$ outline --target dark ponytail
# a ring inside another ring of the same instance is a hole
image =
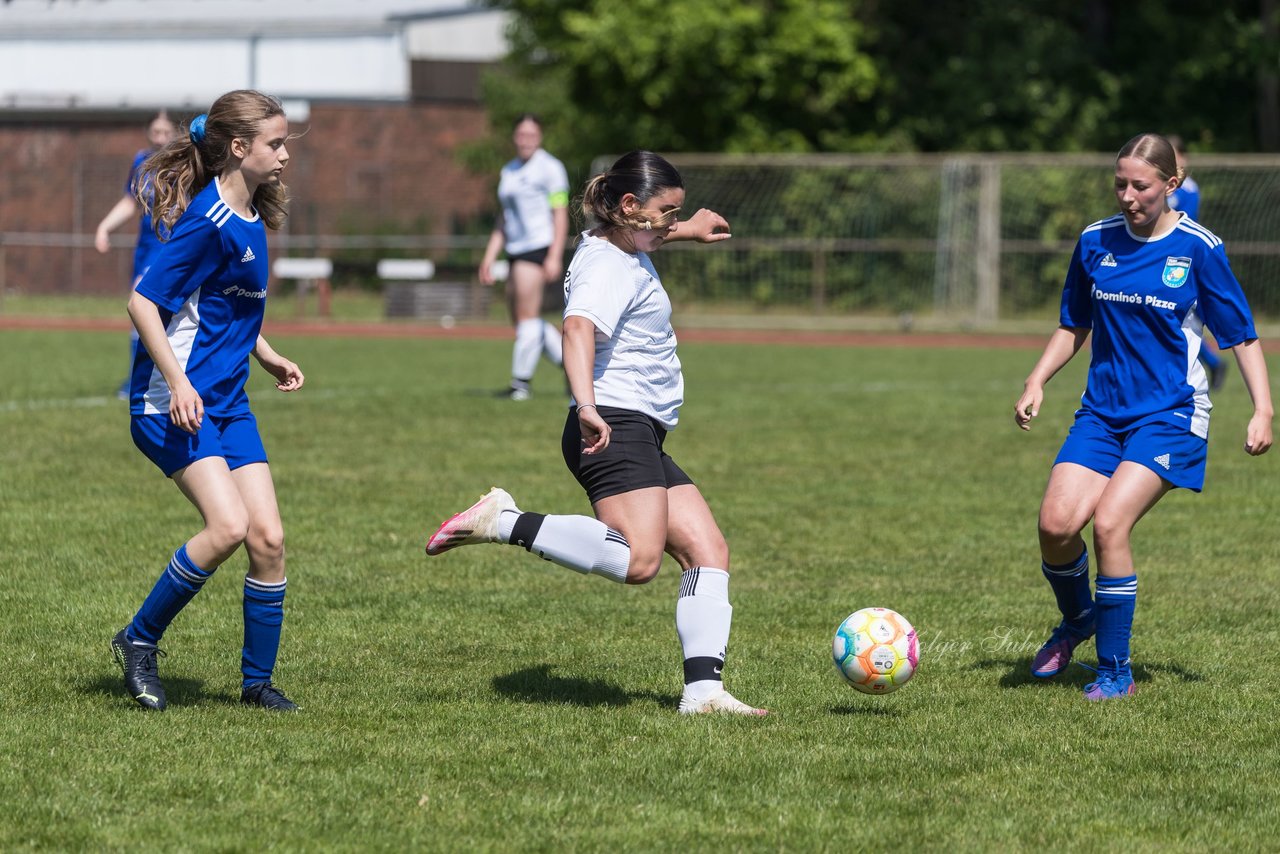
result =
[[[636,150],[622,156],[607,170],[591,179],[583,190],[580,209],[587,220],[596,222],[605,231],[617,228],[642,228],[644,224],[623,214],[621,204],[623,197],[630,193],[643,205],[655,196],[671,189],[684,189],[684,182],[678,171],[664,158],[650,151]]]

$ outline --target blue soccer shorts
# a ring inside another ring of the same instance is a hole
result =
[[[223,457],[231,470],[253,463],[267,462],[267,457],[254,414],[245,413],[222,417],[205,414],[201,427],[195,434],[188,433],[172,423],[168,414],[134,415],[131,420],[131,432],[135,445],[168,477],[200,459],[208,457]]]
[[[1204,483],[1208,442],[1179,425],[1162,422],[1150,422],[1124,432],[1115,431],[1089,412],[1078,415],[1054,463],[1074,463],[1110,477],[1122,461],[1130,461],[1148,468],[1175,487],[1201,492]]]

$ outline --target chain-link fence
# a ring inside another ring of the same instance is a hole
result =
[[[687,208],[712,207],[729,217],[736,238],[714,253],[675,251],[661,263],[664,282],[679,299],[765,309],[780,307],[826,313],[930,317],[982,326],[1003,319],[1054,314],[1074,242],[1085,226],[1117,212],[1112,186],[1113,155],[939,155],[935,156],[807,156],[785,157],[674,156],[687,186]],[[1198,220],[1224,239],[1231,262],[1258,314],[1280,315],[1280,156],[1205,157],[1191,164],[1203,194]]]
[[[1079,155],[779,156],[673,155],[687,185],[686,213],[705,206],[723,213],[732,224],[734,240],[708,248],[676,243],[663,250],[658,264],[666,286],[681,309],[710,313],[780,313],[921,320],[981,327],[1005,319],[1053,317],[1072,245],[1083,227],[1116,211],[1111,185],[1112,154]],[[103,163],[71,165],[75,178],[62,226],[41,231],[11,228],[0,232],[0,293],[119,294],[129,279],[133,224],[114,235],[112,252],[102,257],[92,247],[92,228],[121,193],[119,158],[111,170]],[[1224,240],[1231,262],[1259,316],[1280,317],[1280,155],[1197,157],[1190,166],[1203,191],[1199,220]],[[307,233],[299,228],[312,218],[296,216],[286,232],[272,237],[274,255],[319,255],[334,260],[336,283],[378,288],[375,267],[379,257],[429,256],[444,278],[467,280],[475,274],[490,219],[471,215],[450,234],[370,233]],[[381,211],[379,222],[412,221],[414,211]],[[358,209],[345,221],[360,223]]]

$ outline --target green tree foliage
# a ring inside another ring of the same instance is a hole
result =
[[[1182,0],[1175,4],[1154,0],[1062,2],[1055,0],[933,0],[924,15],[919,3],[885,4],[879,11],[880,39],[874,50],[885,83],[874,102],[882,133],[906,134],[919,150],[1111,151],[1135,133],[1150,130],[1180,134],[1199,150],[1249,151],[1267,147],[1259,132],[1260,111],[1278,107],[1258,103],[1259,72],[1280,62],[1280,43],[1263,33],[1259,0]]]
[[[1062,2],[1058,0],[896,0],[488,0],[513,13],[513,53],[487,89],[503,137],[508,119],[528,108],[547,114],[560,150],[570,160],[641,145],[658,150],[747,152],[1012,150],[1043,151],[1113,150],[1135,132],[1152,129],[1183,135],[1195,150],[1250,151],[1272,149],[1277,110],[1274,80],[1280,72],[1280,40],[1263,18],[1277,13],[1275,0],[1151,0]]]
[[[500,127],[522,110],[534,109],[546,115],[561,156],[580,159],[604,151],[625,151],[638,145],[663,151],[777,151],[854,150],[873,147],[878,140],[858,138],[856,105],[867,101],[879,86],[876,64],[862,46],[869,38],[867,25],[856,16],[857,3],[846,0],[676,0],[513,0],[492,3],[514,12],[513,51],[508,64],[489,80],[490,106]]]

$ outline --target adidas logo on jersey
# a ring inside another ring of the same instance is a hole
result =
[[[1117,263],[1112,253],[1108,252],[1099,264],[1105,267],[1118,267]]]
[[[1170,454],[1166,453],[1165,454],[1159,455],[1154,458],[1154,461],[1166,470],[1170,470]]]
[[[255,260],[256,256],[253,252],[251,247],[248,247],[240,260],[242,263],[249,262]]]

